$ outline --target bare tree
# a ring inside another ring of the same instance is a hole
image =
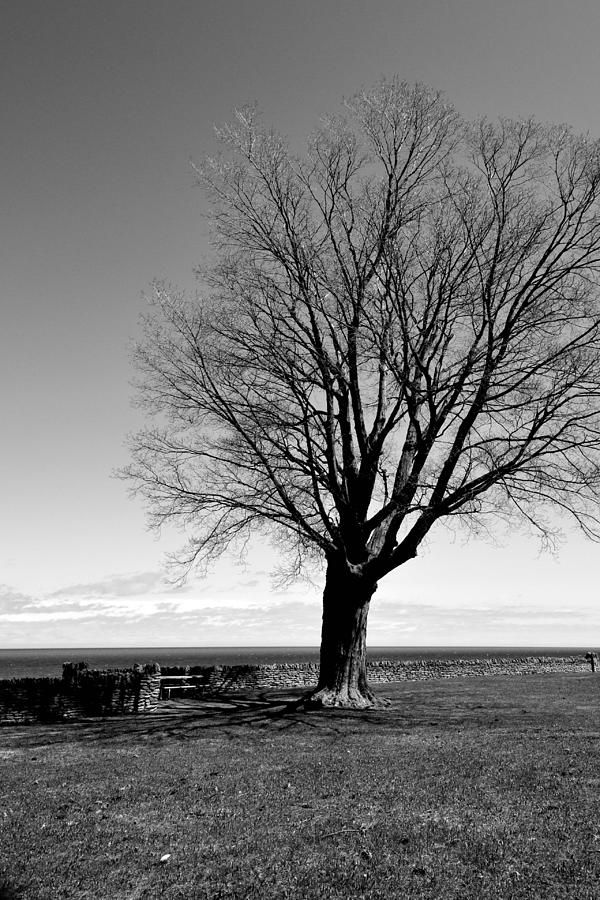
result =
[[[243,109],[218,133],[224,155],[204,162],[197,175],[211,197],[216,263],[201,273],[204,296],[187,299],[159,285],[137,354],[140,399],[162,422],[134,438],[129,477],[148,502],[155,525],[176,519],[194,530],[185,560],[190,565],[207,563],[239,537],[258,529],[284,536],[296,568],[315,555],[326,560],[319,683],[312,700],[327,705],[366,707],[374,701],[367,684],[365,640],[369,603],[381,578],[417,555],[418,546],[439,519],[481,523],[514,513],[550,540],[553,508],[569,514],[589,537],[599,536],[600,330],[598,279],[600,256],[600,144],[563,127],[542,125],[533,120],[465,123],[439,93],[391,79],[346,101],[343,116],[325,120],[300,159],[277,133],[261,127],[254,109]]]

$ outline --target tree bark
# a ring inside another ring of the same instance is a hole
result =
[[[320,672],[318,686],[309,698],[310,705],[363,709],[375,705],[375,699],[368,686],[366,670],[366,634],[369,605],[377,584],[351,572],[343,562],[329,560],[323,599],[323,613],[320,655]]]

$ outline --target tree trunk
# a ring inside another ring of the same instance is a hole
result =
[[[350,572],[346,565],[329,560],[323,597],[323,613],[320,658],[320,672],[318,686],[309,699],[310,705],[364,709],[374,705],[375,699],[368,687],[366,673],[366,639],[367,619],[370,600],[378,585]]]

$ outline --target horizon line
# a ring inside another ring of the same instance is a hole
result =
[[[7,647],[0,647],[0,652],[11,651],[58,650],[174,650],[237,650],[250,649],[319,650],[320,646],[316,644],[228,644],[216,645],[90,645]],[[514,649],[523,648],[571,648],[575,649],[585,644],[545,643],[530,643],[457,643],[435,644],[377,644],[367,645],[367,649],[392,649],[483,648],[510,648]]]

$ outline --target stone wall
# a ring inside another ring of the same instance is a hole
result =
[[[71,720],[94,716],[126,715],[154,711],[159,705],[161,685],[177,685],[183,683],[176,676],[186,676],[187,683],[195,685],[197,692],[190,690],[186,695],[206,696],[238,691],[254,691],[316,686],[318,678],[318,663],[292,663],[263,665],[192,667],[159,667],[155,662],[129,669],[100,671],[88,669],[85,663],[65,663],[62,678],[29,678],[0,680],[0,724],[22,724],[33,722]],[[582,654],[568,657],[521,657],[517,656],[475,659],[433,658],[399,661],[375,660],[368,663],[368,678],[372,684],[442,678],[496,675],[521,675],[558,672],[578,672],[591,671],[589,663]]]
[[[316,685],[318,677],[318,663],[287,663],[285,664],[220,666],[200,667],[162,667],[161,672],[164,685],[177,684],[177,679],[169,680],[169,676],[187,676],[190,683],[196,685],[200,693],[207,694],[224,693],[245,690],[259,690],[263,688],[283,688]]]
[[[56,718],[65,718],[65,698],[62,692],[62,678],[21,678],[0,680],[0,724],[16,724],[27,723],[31,721],[50,721]]]
[[[419,659],[399,662],[387,660],[374,661],[368,665],[368,679],[374,683],[396,682],[407,680],[422,680],[426,679],[494,675],[520,675],[559,672],[582,672],[591,670],[582,653],[582,656],[556,657],[522,657],[512,656],[508,657],[457,659]]]
[[[474,659],[413,659],[404,661],[376,660],[368,663],[368,680],[373,683],[389,683],[410,680],[490,675],[518,675],[548,672],[566,672],[589,671],[589,665],[582,656],[560,657],[505,657]],[[179,667],[161,668],[162,676],[188,676],[191,682],[195,683],[201,693],[216,693],[239,690],[255,690],[265,688],[309,687],[318,684],[318,663],[286,663],[266,665],[195,667]]]
[[[64,663],[62,678],[29,678],[0,680],[0,724],[25,724],[33,722],[72,720],[88,717],[132,714],[154,710],[158,705],[160,686],[160,667],[153,663],[124,670],[89,670],[85,663]]]

